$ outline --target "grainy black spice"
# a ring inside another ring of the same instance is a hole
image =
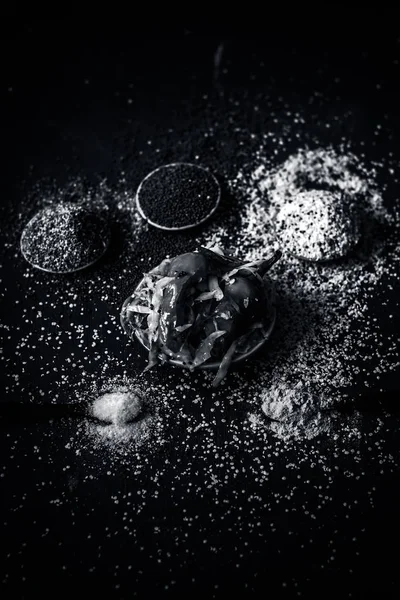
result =
[[[151,224],[159,228],[173,230],[193,227],[207,220],[217,208],[220,200],[220,187],[215,177],[205,169],[199,166],[186,163],[175,163],[160,167],[147,175],[140,185],[136,196],[138,208],[142,216]]]
[[[109,229],[107,223],[98,215],[80,206],[69,203],[63,203],[42,210],[34,216],[24,229],[21,238],[21,251],[26,260],[37,268],[50,272],[59,273],[73,272],[84,268],[94,263],[104,254],[109,242]]]

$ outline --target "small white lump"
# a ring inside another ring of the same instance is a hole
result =
[[[125,425],[134,420],[138,416],[142,409],[143,403],[142,394],[137,390],[120,390],[103,394],[94,401],[92,407],[92,416],[103,422],[119,426]]]

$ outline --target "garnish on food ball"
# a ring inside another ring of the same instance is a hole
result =
[[[148,369],[157,364],[170,361],[193,370],[199,367],[213,367],[219,369],[212,385],[217,386],[225,376],[232,362],[248,354],[270,335],[274,319],[273,292],[272,283],[263,277],[282,254],[278,250],[270,258],[250,263],[242,263],[238,259],[226,256],[219,250],[201,249],[197,252],[186,253],[164,261],[144,277],[132,296],[125,301],[121,314],[121,322],[126,332],[131,336],[136,336],[149,351]]]

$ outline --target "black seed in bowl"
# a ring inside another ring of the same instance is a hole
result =
[[[218,206],[220,199],[220,187],[216,178],[203,167],[187,163],[173,163],[156,169],[146,176],[137,190],[136,199],[138,209],[143,218],[147,220],[150,224],[161,229],[176,230],[191,228],[204,222],[214,213]]]

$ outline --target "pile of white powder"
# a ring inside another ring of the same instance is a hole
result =
[[[83,430],[96,447],[102,447],[106,446],[114,452],[115,456],[119,458],[123,455],[132,455],[145,444],[149,446],[158,439],[161,429],[161,425],[157,414],[158,410],[154,403],[151,392],[142,389],[130,380],[121,381],[121,378],[109,380],[106,386],[101,386],[97,396],[90,404],[89,415],[95,419],[83,423]],[[90,397],[87,396],[86,400],[90,402]]]
[[[139,390],[117,389],[99,396],[93,403],[91,408],[92,415],[101,422],[110,423],[116,426],[123,426],[131,422],[137,418],[142,409],[143,398]]]
[[[301,259],[313,261],[325,261],[337,259],[346,256],[351,249],[356,246],[359,236],[358,216],[348,201],[348,197],[344,198],[339,191],[316,190],[302,191],[286,199],[279,208],[274,223],[275,232],[280,245],[288,252]]]

